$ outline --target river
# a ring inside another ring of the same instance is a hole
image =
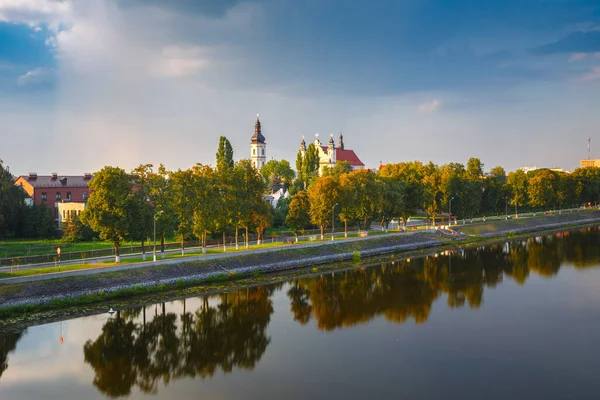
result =
[[[30,327],[24,330],[0,331],[0,400],[39,399],[47,400],[120,398],[133,399],[399,399],[600,399],[600,350],[596,343],[600,335],[600,229],[591,228],[493,245],[356,268],[283,283],[243,289],[224,294],[184,299]]]

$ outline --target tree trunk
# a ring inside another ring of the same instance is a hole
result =
[[[206,246],[207,239],[206,238],[207,234],[206,230],[205,230],[202,235],[202,253],[205,254],[206,254],[207,251]]]
[[[223,251],[226,251],[226,234],[224,230],[223,233]]]
[[[320,227],[320,231],[321,235],[319,236],[321,236],[321,240],[324,240],[324,225],[321,225]]]
[[[184,237],[182,234],[181,239],[181,254],[183,257],[185,253],[184,244]]]
[[[141,242],[142,251],[142,255],[143,261],[146,261],[145,243],[145,241],[143,238]]]
[[[344,237],[348,238],[347,237],[348,235],[347,228],[347,223],[348,223],[346,219],[344,222]]]
[[[164,259],[165,257],[165,247],[164,234],[161,234],[161,239],[160,243],[161,247],[161,258]]]
[[[117,245],[116,244],[114,248],[115,250],[115,261],[116,263],[120,263],[120,257],[119,246]]]
[[[249,239],[248,234],[249,236],[249,229],[247,225],[245,228],[246,233],[245,238],[245,246],[247,250],[249,247]]]
[[[235,242],[236,250],[239,250],[238,241],[239,230],[238,226],[236,226],[235,237]]]

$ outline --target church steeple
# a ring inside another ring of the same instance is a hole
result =
[[[266,164],[266,147],[265,138],[262,134],[261,129],[261,124],[259,119],[259,115],[257,113],[257,118],[255,124],[255,132],[251,139],[250,149],[251,153],[250,159],[252,164],[255,168],[259,169]]]
[[[340,133],[339,137],[338,148],[340,148],[342,150],[344,149],[343,136],[341,132]]]
[[[257,113],[257,118],[255,124],[255,132],[251,139],[252,144],[253,143],[263,143],[265,142],[265,138],[262,134],[261,129],[261,124],[259,119],[259,115]]]

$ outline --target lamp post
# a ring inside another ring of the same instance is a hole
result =
[[[332,233],[331,240],[334,241],[334,210],[338,203],[335,203],[332,207]]]
[[[153,250],[153,261],[156,262],[156,217],[164,212],[162,210],[154,214],[153,223],[154,221],[153,228],[154,237]]]
[[[508,196],[506,196],[505,199],[506,203],[505,204],[505,212],[506,216],[505,219],[508,220]]]
[[[455,197],[451,197],[449,201],[449,226],[451,226],[451,205],[452,201],[454,198]]]

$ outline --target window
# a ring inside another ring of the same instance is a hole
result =
[[[63,215],[63,219],[66,219],[66,214],[64,209],[62,213]]]
[[[56,200],[61,200],[61,192],[56,192]]]
[[[260,154],[264,156],[265,152],[264,154],[264,148],[262,148],[261,151],[263,152]]]
[[[256,155],[256,149],[253,149],[253,155]]]
[[[87,192],[83,192],[82,197],[82,198],[84,201],[87,200]]]
[[[71,199],[71,192],[67,192],[66,195],[66,199],[70,201]]]
[[[47,199],[47,193],[43,192],[41,195],[41,197],[42,201],[46,201]]]

